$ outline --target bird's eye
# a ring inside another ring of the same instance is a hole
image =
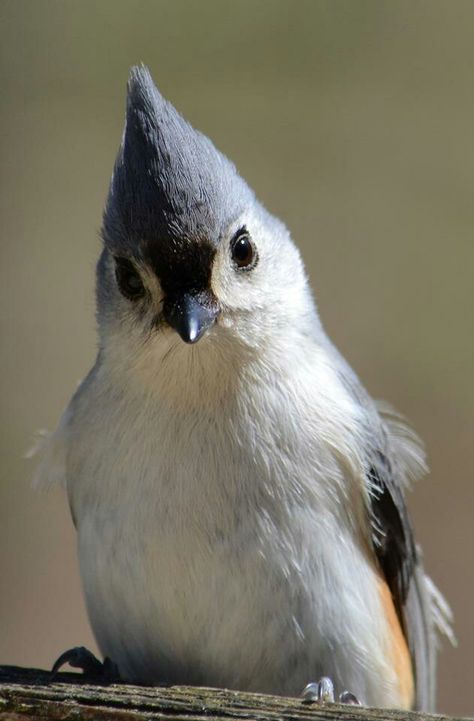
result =
[[[255,247],[246,228],[241,228],[234,236],[231,242],[231,257],[238,269],[246,270],[250,270],[255,267],[257,259],[257,255]]]
[[[117,258],[115,259],[116,265],[115,271],[118,287],[123,295],[130,300],[135,300],[141,297],[145,294],[145,289],[139,274],[129,259]]]

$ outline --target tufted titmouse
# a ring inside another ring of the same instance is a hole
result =
[[[113,174],[103,222],[103,248],[97,268],[98,358],[74,396],[45,450],[39,473],[44,480],[64,479],[77,532],[79,561],[89,617],[101,651],[115,662],[122,678],[133,681],[209,685],[280,694],[297,694],[309,680],[328,675],[338,691],[348,687],[364,704],[432,709],[435,695],[436,631],[449,632],[449,609],[424,572],[404,502],[404,486],[424,470],[424,458],[416,438],[393,413],[375,404],[326,336],[318,317],[300,256],[284,225],[264,209],[232,164],[205,136],[194,130],[158,92],[147,69],[133,68],[129,82],[125,131]]]

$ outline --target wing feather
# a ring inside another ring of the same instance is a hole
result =
[[[369,513],[372,525],[372,540],[374,552],[391,592],[397,613],[410,650],[415,676],[415,709],[434,711],[436,696],[436,659],[438,631],[453,639],[449,606],[424,571],[421,551],[416,543],[405,499],[405,489],[427,470],[423,449],[416,435],[387,404],[377,404],[371,399],[350,367],[332,345],[330,351],[339,370],[341,381],[364,411],[365,427],[362,434],[365,439],[365,455],[367,466],[366,480],[368,485]]]

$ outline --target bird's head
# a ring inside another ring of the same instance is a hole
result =
[[[158,91],[147,68],[132,69],[128,85],[126,124],[111,182],[103,223],[104,248],[98,266],[98,315],[102,346],[118,341],[122,345],[141,343],[150,344],[196,344],[200,347],[220,343],[219,338],[250,346],[257,345],[272,333],[282,332],[308,309],[307,283],[301,259],[283,224],[264,209],[230,161],[202,134],[193,129]]]

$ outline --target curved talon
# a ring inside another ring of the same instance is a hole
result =
[[[104,672],[105,667],[86,647],[74,647],[61,654],[52,667],[51,674],[52,680],[56,677],[61,667],[68,663],[71,667],[81,669],[85,675],[89,675],[96,678],[100,678]]]
[[[328,703],[334,703],[334,686],[332,680],[328,677],[322,677],[318,683],[313,682],[308,684],[303,691],[302,696],[302,702],[306,704],[316,703],[322,705]]]
[[[110,659],[109,657],[105,657],[102,667],[103,680],[107,683],[118,683],[122,681],[117,664]]]
[[[318,684],[318,702],[322,704],[327,703],[334,703],[335,699],[334,694],[334,686],[332,680],[328,677],[322,677]]]
[[[345,691],[341,693],[339,697],[339,701],[344,704],[355,705],[361,705],[361,704],[357,697],[353,693],[348,691]]]
[[[312,682],[307,684],[302,693],[302,703],[308,704],[315,703],[318,699],[318,683]]]

